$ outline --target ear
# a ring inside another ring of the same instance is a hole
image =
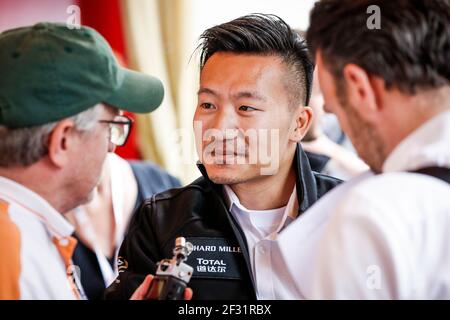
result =
[[[294,127],[292,131],[291,129],[290,140],[291,140],[297,143],[301,141],[306,134],[310,127],[312,122],[313,117],[313,113],[312,108],[302,106],[297,109],[294,116],[295,120]]]
[[[70,160],[70,151],[74,144],[75,140],[74,132],[75,126],[71,120],[66,119],[59,122],[53,130],[49,138],[48,143],[48,157],[52,164],[59,168],[64,167]]]
[[[362,68],[354,64],[347,64],[343,70],[343,76],[346,82],[347,97],[350,107],[354,107],[358,112],[359,114],[363,114],[367,116],[378,113],[382,106],[380,103],[380,83],[377,81]]]

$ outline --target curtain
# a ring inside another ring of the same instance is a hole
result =
[[[146,115],[137,115],[138,144],[143,157],[157,163],[186,183],[199,176],[195,163],[197,158],[195,152],[193,138],[192,119],[196,103],[196,92],[198,84],[198,63],[194,56],[189,64],[189,58],[197,43],[194,33],[190,28],[192,16],[190,10],[189,1],[177,0],[121,0],[128,61],[130,68],[156,76],[162,80],[165,88],[165,97],[161,106],[153,113]]]

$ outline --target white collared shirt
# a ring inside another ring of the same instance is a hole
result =
[[[441,180],[421,174],[404,172],[432,166],[450,167],[450,110],[431,119],[404,139],[393,151],[386,160],[383,167],[383,174],[377,175],[366,174],[336,188],[325,196],[285,230],[279,237],[279,246],[287,266],[304,298],[321,299],[450,299],[450,186]],[[308,220],[316,223],[303,223]]]
[[[8,247],[8,257],[4,257],[2,252],[0,252],[2,259],[0,268],[4,268],[0,274],[6,278],[10,274],[19,276],[16,280],[8,279],[12,292],[2,292],[5,298],[20,299],[59,299],[70,300],[80,298],[79,294],[69,282],[75,279],[68,279],[67,272],[74,272],[76,277],[77,270],[69,264],[75,244],[71,236],[74,230],[71,224],[45,200],[36,193],[9,179],[0,176],[0,213],[4,222],[8,225],[8,232],[11,236],[12,247]],[[10,259],[17,256],[17,260],[11,261],[12,265],[8,265]],[[18,280],[16,284],[10,282]]]
[[[273,247],[278,234],[282,229],[297,217],[298,213],[298,204],[296,190],[295,186],[287,205],[284,207],[271,210],[249,210],[242,205],[236,195],[228,185],[224,186],[226,200],[230,211],[242,229],[246,238],[252,270],[253,277],[255,282],[258,299],[287,299],[297,293],[296,287],[292,285],[292,280],[286,272],[278,252],[273,250]]]

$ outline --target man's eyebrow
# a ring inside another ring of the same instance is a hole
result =
[[[202,94],[208,94],[216,96],[218,96],[218,95],[214,90],[204,87],[199,89],[197,94],[199,95]]]
[[[233,96],[237,99],[242,98],[250,98],[263,101],[264,101],[268,100],[263,96],[256,92],[252,91],[241,91],[243,92],[239,92]]]
[[[264,101],[268,100],[265,97],[254,91],[243,91],[237,93],[233,95],[233,98],[237,99],[242,98],[250,98],[258,100]],[[198,90],[198,95],[203,94],[208,94],[216,96],[219,96],[219,94],[213,90],[209,88],[203,87]]]

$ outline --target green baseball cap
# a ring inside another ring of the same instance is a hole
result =
[[[73,116],[102,102],[117,108],[138,113],[146,113],[154,110],[161,104],[164,94],[163,86],[160,80],[154,77],[127,69],[119,66],[107,41],[94,29],[82,26],[78,29],[69,29],[67,25],[55,23],[39,23],[33,26],[19,28],[6,31],[0,34],[0,124],[12,128],[18,128],[45,124]]]

